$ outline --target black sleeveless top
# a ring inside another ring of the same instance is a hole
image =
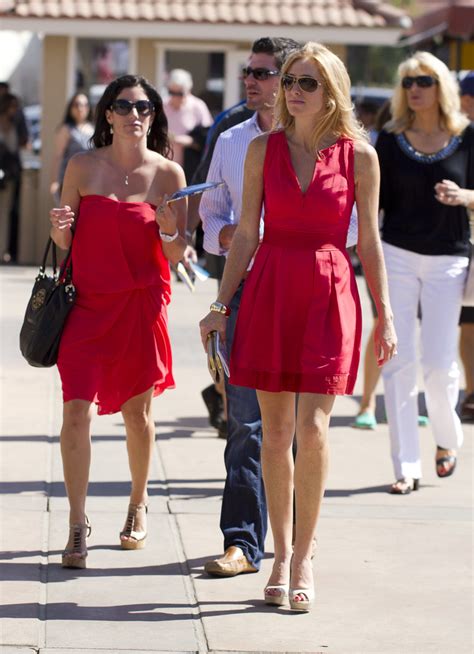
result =
[[[382,131],[377,139],[376,149],[379,157],[381,172],[380,207],[384,212],[382,239],[392,245],[425,255],[470,255],[470,234],[467,208],[460,206],[446,206],[435,200],[434,185],[445,179],[453,181],[462,188],[474,189],[474,125],[470,124],[460,136],[452,137],[448,145],[437,153],[425,155],[414,150],[402,133],[398,135]]]

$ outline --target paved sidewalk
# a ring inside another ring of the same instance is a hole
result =
[[[318,533],[319,545],[315,560],[317,603],[311,614],[292,614],[288,608],[275,609],[262,604],[262,591],[272,562],[268,554],[260,573],[228,579],[211,579],[203,573],[203,562],[222,553],[222,543],[218,523],[224,474],[223,453],[225,444],[208,425],[199,391],[210,383],[196,325],[217,291],[213,280],[200,285],[192,296],[182,284],[175,284],[170,316],[177,387],[154,401],[157,438],[150,487],[149,537],[145,551],[121,552],[117,538],[125,517],[129,487],[123,423],[120,414],[93,420],[93,459],[88,506],[92,527],[87,571],[62,570],[58,562],[67,537],[67,503],[63,486],[58,434],[62,418],[58,372],[27,367],[17,349],[18,330],[36,269],[4,266],[0,268],[1,352],[0,438],[2,510],[1,542],[2,584],[0,615],[1,653],[90,654],[229,652],[237,653],[304,652],[336,654],[467,654],[473,651],[472,630],[472,446],[474,427],[465,425],[466,441],[455,476],[444,481],[435,477],[434,448],[429,427],[422,431],[422,451],[425,474],[421,491],[402,498],[386,494],[387,484],[393,480],[386,424],[369,433],[349,428],[357,406],[355,398],[338,398],[332,422],[330,475]]]

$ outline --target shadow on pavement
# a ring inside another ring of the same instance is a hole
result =
[[[224,484],[224,479],[214,479],[206,480],[198,479],[180,479],[166,481],[156,480],[149,480],[148,493],[149,497],[167,497],[171,499],[182,498],[203,499],[222,495],[222,487],[203,487],[202,484]],[[64,482],[60,481],[53,482],[37,481],[10,481],[8,482],[0,482],[0,494],[7,495],[18,495],[24,493],[38,493],[48,497],[57,498],[66,498]],[[88,488],[88,497],[129,497],[130,491],[130,481],[90,482]]]
[[[41,435],[2,435],[0,438],[0,442],[30,442],[56,444],[60,442],[59,436]],[[123,436],[117,435],[92,435],[92,442],[106,442],[125,441],[125,433]]]
[[[192,559],[187,559],[183,562],[177,561],[170,563],[144,566],[100,568],[92,565],[86,569],[62,569],[59,559],[63,550],[52,550],[46,551],[34,550],[14,552],[7,551],[0,553],[0,557],[4,562],[0,565],[2,581],[40,581],[44,583],[63,583],[79,578],[94,578],[152,576],[156,577],[179,576],[190,574],[196,575],[200,578],[211,579],[204,572],[204,563],[221,555],[217,553],[204,557]],[[19,558],[32,558],[37,556],[48,557],[58,557],[58,559],[45,564],[36,562],[28,563],[13,561]],[[95,545],[87,548],[89,553],[96,551],[121,551],[119,545]],[[271,554],[267,554],[270,559]]]
[[[11,604],[0,608],[0,618],[38,619],[44,621],[60,620],[99,621],[157,622],[166,621],[199,620],[203,617],[223,616],[232,614],[267,613],[271,611],[275,611],[275,607],[267,607],[262,600],[250,599],[246,601],[229,601],[223,600],[212,602],[204,602],[190,604],[170,603],[154,603],[108,606],[80,606],[72,602],[44,604],[37,603]],[[207,607],[227,605],[230,609],[207,610]],[[281,608],[278,613],[290,615],[296,614]],[[177,613],[171,610],[184,612]],[[197,612],[192,613],[193,609]]]
[[[60,481],[53,482],[35,481],[11,481],[9,482],[0,482],[0,494],[7,495],[26,493],[42,493],[50,497],[59,498],[66,497],[64,482]],[[97,497],[128,497],[130,493],[130,481],[117,482],[111,481],[109,482],[90,482],[88,488],[88,496]],[[149,496],[168,496],[168,492],[163,488],[156,488],[155,484],[163,484],[159,481],[150,482]]]

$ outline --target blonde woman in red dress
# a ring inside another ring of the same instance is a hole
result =
[[[276,559],[264,594],[265,603],[279,605],[289,600],[292,610],[308,611],[315,597],[311,560],[312,544],[323,496],[328,465],[328,428],[336,394],[352,393],[357,374],[361,332],[361,312],[355,277],[345,246],[352,207],[355,199],[359,218],[358,252],[376,305],[379,318],[374,340],[379,366],[394,356],[396,344],[377,223],[379,178],[377,155],[352,115],[349,78],[342,61],[322,45],[310,43],[289,56],[282,69],[280,89],[276,101],[276,124],[280,127],[251,141],[246,159],[242,214],[230,251],[219,296],[200,325],[204,343],[209,332],[216,329],[224,339],[227,306],[259,245],[259,221],[264,206],[264,235],[243,290],[232,353],[230,383],[256,388],[263,421],[262,467]],[[293,492],[296,500],[295,541],[292,548]],[[296,432],[297,456],[293,465],[292,442]]]
[[[52,239],[64,250],[72,244],[73,279],[77,292],[77,300],[68,319],[61,342],[58,365],[62,383],[64,406],[61,446],[65,481],[70,508],[69,539],[62,557],[63,567],[83,568],[86,564],[86,538],[90,530],[85,508],[91,454],[90,427],[93,405],[97,405],[99,415],[121,411],[126,428],[128,456],[132,482],[129,509],[119,541],[125,550],[144,547],[146,535],[147,483],[155,433],[151,409],[152,397],[174,386],[170,343],[167,330],[167,305],[170,299],[170,263],[181,260],[185,247],[186,202],[166,205],[165,198],[186,184],[181,166],[166,158],[169,152],[166,121],[160,96],[144,78],[126,75],[109,84],[97,106],[96,127],[93,138],[94,150],[74,156],[67,167],[61,198],[61,207],[50,210]]]

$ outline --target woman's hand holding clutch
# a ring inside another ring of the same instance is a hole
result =
[[[226,323],[227,319],[224,314],[214,311],[210,311],[200,322],[201,339],[203,344],[204,349],[207,353],[208,336],[211,332],[215,331],[219,333],[219,336],[222,342],[225,343],[226,335]]]

